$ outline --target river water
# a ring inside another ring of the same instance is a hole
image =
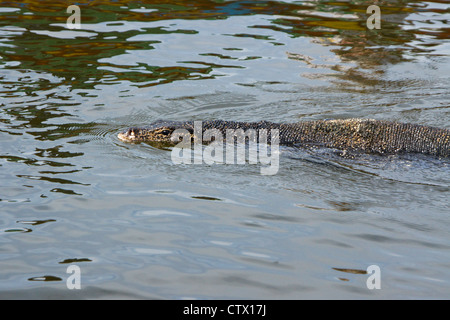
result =
[[[417,156],[344,156],[328,152],[279,147],[279,170],[273,175],[261,175],[259,164],[175,164],[171,159],[171,149],[142,144],[127,144],[117,139],[117,133],[130,126],[144,125],[158,119],[181,120],[223,120],[292,122],[318,119],[367,118],[394,120],[450,128],[450,8],[447,1],[377,1],[381,14],[381,29],[368,29],[366,9],[373,1],[176,1],[121,1],[80,4],[81,29],[69,29],[68,1],[1,2],[0,14],[0,298],[60,298],[99,299],[128,298],[195,299],[450,299],[450,169],[448,160]],[[82,289],[68,289],[77,281]]]

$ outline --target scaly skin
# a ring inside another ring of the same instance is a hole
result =
[[[209,129],[217,129],[225,140],[227,129],[241,129],[245,132],[249,129],[255,129],[258,133],[262,129],[266,129],[268,133],[268,143],[272,142],[271,129],[279,129],[279,145],[288,145],[309,146],[314,145],[342,150],[357,151],[368,153],[386,154],[409,153],[419,153],[443,157],[450,157],[450,130],[419,125],[378,120],[362,119],[348,119],[344,120],[323,120],[281,124],[263,121],[259,122],[239,122],[218,120],[201,122],[202,135]],[[182,122],[170,121],[158,121],[145,128],[131,128],[118,134],[119,139],[129,142],[162,142],[176,144],[179,140],[173,138],[172,133],[177,129],[183,129],[193,138],[199,136],[200,131],[195,129],[193,121]]]

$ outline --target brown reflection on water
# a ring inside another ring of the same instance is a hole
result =
[[[357,269],[343,268],[339,268],[333,267],[332,269],[336,270],[337,271],[348,273],[355,274],[367,274],[367,271],[365,270]]]
[[[194,3],[185,1],[92,1],[87,4],[80,4],[82,15],[82,24],[95,24],[107,22],[111,25],[122,25],[125,21],[147,22],[180,19],[226,19],[231,16],[260,14],[273,16],[269,24],[248,26],[254,29],[270,29],[288,34],[292,37],[309,37],[320,41],[325,45],[329,44],[339,47],[332,49],[341,59],[355,61],[364,68],[404,61],[403,52],[407,50],[430,50],[423,47],[406,48],[402,46],[422,35],[426,35],[441,39],[448,37],[450,28],[428,31],[423,28],[404,30],[405,18],[412,12],[427,12],[426,5],[418,1],[378,1],[382,15],[382,28],[378,30],[368,30],[366,26],[367,8],[374,1],[314,1],[298,3],[286,3],[275,1],[241,1],[219,2],[202,0]],[[0,54],[9,61],[20,61],[19,69],[30,69],[48,72],[62,79],[73,88],[92,88],[98,83],[111,76],[114,83],[126,80],[136,83],[145,82],[147,86],[182,80],[191,80],[213,78],[212,71],[224,66],[204,62],[204,66],[193,68],[182,66],[123,66],[124,72],[116,72],[103,68],[111,65],[98,60],[119,55],[131,50],[153,50],[152,45],[160,41],[130,41],[129,38],[139,34],[156,34],[187,33],[196,34],[199,30],[177,30],[169,31],[164,28],[141,28],[137,30],[113,31],[92,32],[92,36],[78,37],[75,30],[73,35],[66,38],[56,38],[45,34],[45,32],[55,32],[70,31],[64,27],[68,16],[66,9],[69,3],[50,1],[25,1],[21,3],[10,4],[22,11],[2,14],[3,24],[22,28],[26,30],[7,37],[13,47],[0,47]],[[230,67],[242,67],[237,62]],[[261,40],[268,40],[266,36],[261,35]],[[436,14],[443,10],[435,9]],[[44,33],[36,34],[37,29]],[[32,15],[24,14],[31,11]],[[257,34],[252,36],[259,39]],[[236,34],[237,38],[243,34]]]

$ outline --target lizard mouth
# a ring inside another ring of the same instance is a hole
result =
[[[128,130],[118,133],[118,138],[123,141],[133,141],[137,138],[136,137],[133,130]]]
[[[128,140],[126,136],[125,132],[122,132],[118,133],[118,138],[123,141],[127,141]]]

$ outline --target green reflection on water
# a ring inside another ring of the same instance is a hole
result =
[[[200,30],[169,29],[161,26],[152,27],[134,26],[129,22],[160,22],[176,20],[224,19],[234,16],[259,14],[273,16],[266,24],[252,25],[248,28],[259,30],[269,29],[287,34],[292,37],[320,38],[325,44],[332,38],[331,44],[339,47],[333,51],[344,59],[355,61],[365,67],[387,63],[396,63],[404,60],[403,52],[412,48],[401,47],[424,33],[439,38],[449,37],[449,28],[432,31],[402,28],[408,13],[427,11],[421,1],[378,1],[382,14],[382,29],[369,31],[366,27],[366,9],[374,1],[317,1],[288,3],[277,1],[198,1],[194,4],[184,1],[119,1],[115,2],[97,1],[79,5],[82,13],[82,24],[87,26],[88,35],[78,36],[76,30],[60,39],[58,33],[71,32],[64,26],[69,14],[65,12],[66,4],[52,1],[26,1],[21,4],[11,4],[21,11],[0,13],[5,30],[11,30],[5,37],[8,45],[0,47],[0,55],[7,61],[20,61],[19,65],[11,67],[22,70],[30,69],[50,73],[59,78],[62,85],[66,84],[73,88],[94,88],[97,83],[113,84],[123,81],[143,83],[147,86],[168,83],[175,81],[214,78],[213,71],[224,66],[205,62],[205,67],[193,68],[181,65],[165,66],[139,64],[118,66],[103,62],[102,59],[117,56],[133,50],[152,50],[159,40],[134,41],[129,39],[137,35],[167,35],[179,33],[195,36]],[[257,32],[230,34],[235,37],[249,37],[263,41],[275,40]],[[107,67],[119,67],[124,71],[112,71]],[[429,49],[415,46],[414,51],[425,51]],[[95,26],[95,32],[90,31],[91,26]],[[244,67],[235,63],[234,68]],[[132,9],[148,9],[141,12]],[[33,81],[33,90],[38,89]],[[25,84],[20,90],[27,90]]]

